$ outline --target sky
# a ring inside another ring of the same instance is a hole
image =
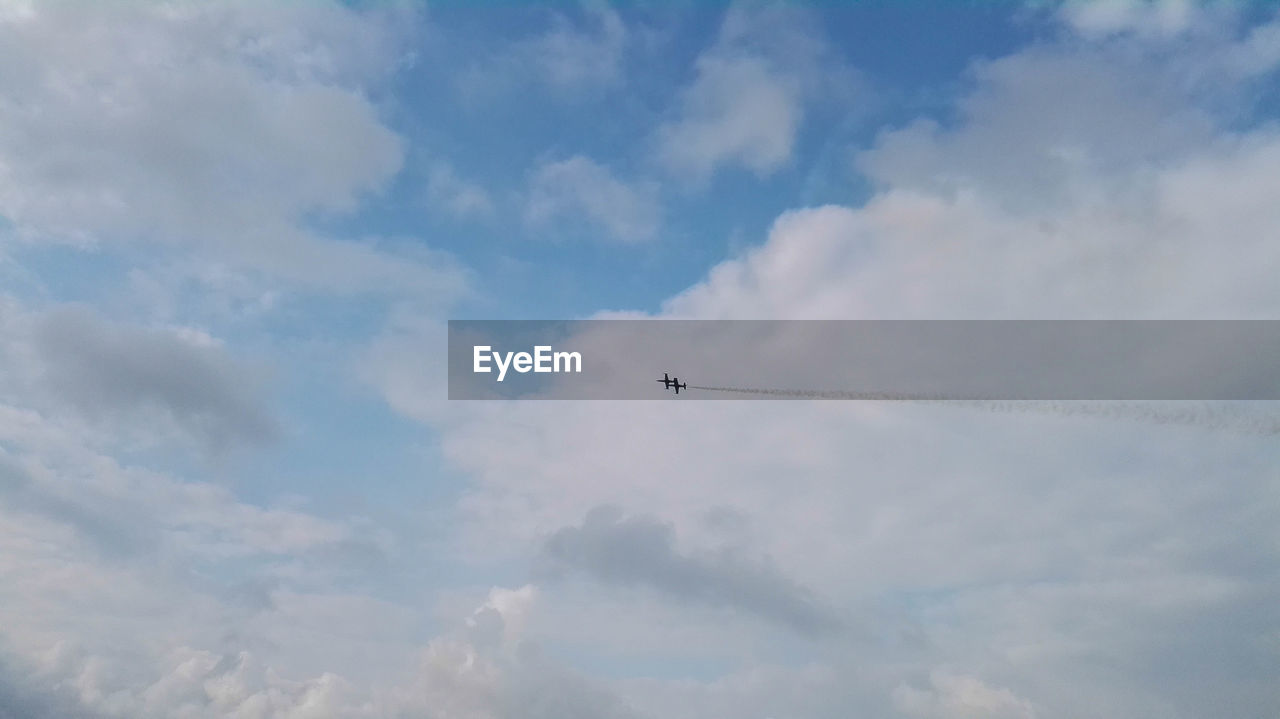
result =
[[[1280,454],[1273,438],[1193,426],[871,402],[455,402],[445,399],[445,321],[450,318],[939,319],[1280,319],[1280,16],[1272,4],[1157,1],[702,3],[81,2],[0,0],[0,718],[765,719],[1273,718],[1280,703]]]

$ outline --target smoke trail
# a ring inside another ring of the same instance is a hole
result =
[[[946,401],[947,397],[940,395],[930,395],[838,390],[773,389],[689,385],[687,389],[694,389],[718,392],[812,399],[837,399],[887,401],[933,402]],[[962,399],[958,401],[972,401]]]
[[[1280,436],[1280,417],[1259,415],[1242,410],[1238,405],[1202,402],[1190,403],[1169,401],[1151,402],[1081,400],[993,400],[921,394],[836,390],[802,390],[688,385],[690,389],[728,393],[811,399],[834,399],[903,402],[963,407],[1003,413],[1023,413],[1065,416],[1096,417],[1137,421],[1166,425],[1194,427],[1259,436]]]

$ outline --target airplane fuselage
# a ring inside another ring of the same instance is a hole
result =
[[[675,394],[679,394],[680,389],[687,389],[687,383],[680,383],[678,378],[673,378],[669,376],[669,373],[664,373],[664,377],[654,381],[660,382],[664,384],[664,389],[674,389]]]

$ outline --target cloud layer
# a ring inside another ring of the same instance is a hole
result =
[[[1036,32],[1010,31],[941,87],[921,87],[873,131],[836,138],[814,136],[817,108],[846,113],[863,77],[821,9],[738,7],[692,12],[617,7],[542,13],[543,27],[492,27],[493,17],[334,4],[74,5],[0,4],[0,330],[0,717],[456,717],[460,719],[802,717],[1077,717],[1269,717],[1277,705],[1277,499],[1272,439],[1079,417],[974,413],[963,407],[801,402],[445,403],[438,317],[644,308],[625,317],[890,318],[1276,317],[1279,140],[1273,118],[1280,26],[1270,15],[1171,3],[1086,3],[1010,14]],[[847,171],[844,200],[809,208],[779,185],[823,144]],[[539,139],[536,148],[493,135],[459,171],[443,161],[401,174],[404,157],[431,157],[476,126]],[[618,133],[578,137],[590,95],[607,91],[637,142],[616,150]],[[468,263],[489,268],[470,304],[454,304]],[[481,57],[449,58],[433,43],[452,32]],[[534,243],[566,228],[609,243]],[[643,288],[647,266],[661,267],[664,289]]]
[[[731,550],[699,554],[684,554],[675,548],[672,526],[647,517],[624,517],[616,508],[600,507],[588,513],[581,526],[561,528],[547,539],[543,551],[555,566],[584,573],[601,582],[623,586],[646,586],[685,600],[733,608],[782,624],[806,635],[819,636],[841,632],[842,621],[815,600],[807,590],[795,585],[770,564],[750,560]]]
[[[366,195],[383,187],[401,167],[404,141],[384,124],[366,91],[379,83],[396,63],[396,12],[361,14],[335,4],[263,7],[247,3],[86,8],[72,2],[19,7],[0,20],[0,65],[31,70],[0,76],[5,98],[0,101],[0,210],[23,241],[42,243],[148,243],[189,248],[213,261],[226,261],[302,284],[365,288],[432,280],[430,268],[410,268],[361,244],[340,241],[309,231],[303,221],[308,214],[348,212]]]

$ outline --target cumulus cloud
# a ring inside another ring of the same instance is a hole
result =
[[[9,511],[35,515],[67,527],[84,539],[91,552],[110,556],[131,555],[151,548],[158,537],[154,526],[130,517],[131,505],[105,493],[91,490],[72,491],[71,487],[37,477],[18,461],[6,454],[0,452],[0,496],[4,498]]]
[[[621,61],[627,38],[627,31],[616,11],[602,3],[588,3],[585,7],[590,29],[581,30],[576,28],[563,16],[557,15],[550,30],[530,43],[527,48],[530,58],[547,82],[557,87],[566,88],[585,85],[605,84],[619,79]]]
[[[1250,30],[1242,42],[1229,48],[1224,54],[1222,65],[1227,71],[1235,73],[1244,78],[1263,76],[1272,71],[1280,64],[1280,20],[1274,20]]]
[[[261,556],[291,556],[300,559],[323,551],[332,562],[354,554],[364,563],[379,553],[376,540],[355,530],[353,526],[288,509],[265,508],[239,502],[224,489],[210,484],[179,482],[170,477],[118,464],[105,456],[78,446],[66,434],[49,426],[42,437],[26,438],[15,432],[10,416],[0,421],[0,438],[16,448],[0,454],[0,496],[6,497],[8,512],[38,518],[39,523],[10,525],[11,534],[65,538],[68,529],[75,540],[68,543],[89,552],[72,556],[70,562],[104,555],[119,558],[177,556],[189,561],[218,561],[229,558]]]
[[[465,97],[472,98],[491,96],[531,80],[562,95],[575,95],[582,92],[609,87],[620,80],[629,34],[619,14],[605,3],[589,2],[574,16],[560,12],[550,12],[548,29],[521,40],[481,61],[459,75],[458,84]]]
[[[738,165],[764,177],[790,162],[805,113],[805,105],[824,84],[851,84],[851,74],[829,55],[819,27],[799,8],[776,6],[761,8],[738,4],[727,11],[717,41],[696,59],[696,79],[682,92],[675,116],[657,130],[658,159],[673,173],[704,181],[720,167]]]
[[[1072,41],[1060,46],[1036,47],[975,67],[973,89],[958,100],[959,122],[945,129],[926,119],[882,133],[873,146],[857,155],[857,165],[879,189],[862,207],[831,206],[796,210],[778,217],[765,243],[711,270],[706,280],[667,302],[667,313],[695,317],[930,318],[1207,318],[1275,316],[1280,304],[1275,285],[1261,268],[1277,262],[1277,250],[1266,230],[1280,220],[1266,188],[1275,185],[1272,159],[1280,143],[1273,126],[1248,124],[1247,116],[1221,114],[1182,67],[1147,56]],[[1220,41],[1214,53],[1223,57],[1249,41]],[[1247,130],[1226,131],[1225,124],[1245,123]]]
[[[378,536],[354,520],[329,520],[292,509],[269,508],[241,502],[225,488],[206,483],[186,482],[143,468],[125,465],[86,446],[83,433],[31,412],[0,405],[0,572],[20,580],[0,586],[0,603],[6,616],[24,618],[5,625],[5,649],[33,669],[9,673],[18,693],[34,701],[53,691],[68,708],[49,716],[76,716],[68,695],[84,706],[83,715],[166,717],[191,712],[191,716],[225,716],[243,702],[248,712],[288,704],[300,712],[330,690],[331,678],[276,684],[269,671],[253,680],[267,683],[260,689],[228,687],[228,672],[240,671],[234,655],[248,644],[279,662],[281,644],[320,637],[316,629],[360,620],[362,636],[378,637],[379,651],[391,657],[406,626],[391,608],[374,602],[344,601],[332,588],[355,565],[364,567],[383,553]],[[333,645],[322,640],[297,655],[333,662]],[[251,598],[240,596],[246,577],[260,585]],[[357,645],[345,641],[337,656],[351,653]]]
[[[0,716],[28,719],[81,718],[124,716],[146,719],[229,717],[367,719],[391,716],[444,716],[474,719],[622,719],[633,716],[625,703],[603,687],[561,668],[520,644],[515,634],[501,641],[472,622],[437,637],[419,650],[415,661],[371,683],[359,684],[331,670],[295,680],[251,651],[216,652],[184,646],[135,662],[128,673],[111,671],[110,655],[90,654],[62,643],[21,671],[7,665],[0,677]],[[512,619],[528,591],[496,589],[476,614],[499,626]]]
[[[524,639],[521,628],[537,593],[530,585],[516,589],[494,588],[459,631],[436,638],[422,652],[419,667],[411,682],[389,692],[390,704],[405,712],[492,719],[553,719],[559,717],[586,719],[622,719],[635,716],[626,703],[604,686],[558,666]]]
[[[1065,22],[1078,31],[1089,36],[1103,36],[1116,33],[1129,32],[1155,37],[1169,37],[1184,32],[1193,26],[1197,16],[1205,11],[1193,0],[1070,0],[1063,4],[1059,12]]]
[[[857,168],[882,189],[913,189],[952,197],[966,191],[997,200],[1007,207],[1048,209],[1121,190],[1138,170],[1168,166],[1207,146],[1216,131],[1211,113],[1188,100],[1183,78],[1168,72],[1151,58],[1136,57],[1113,48],[1040,47],[977,65],[970,71],[974,88],[956,102],[958,122],[948,131],[931,120],[919,120],[905,127],[882,133],[873,147],[857,155]]]
[[[661,211],[654,188],[650,186],[629,184],[617,178],[609,169],[589,158],[579,155],[564,160],[547,162],[536,168],[531,178],[529,194],[525,210],[526,221],[536,226],[548,226],[559,220],[570,224],[584,219],[607,240],[622,243],[637,243],[652,239],[660,227]]]
[[[26,673],[21,672],[10,662],[0,659],[0,719],[103,719],[105,715],[94,712],[81,704],[71,691],[55,686],[47,686],[45,682]]]
[[[261,374],[238,361],[208,335],[192,330],[146,328],[116,324],[84,307],[71,306],[31,313],[12,305],[0,314],[0,324],[8,333],[0,348],[14,375],[6,389],[9,401],[20,401],[47,410],[67,409],[87,422],[107,430],[126,418],[124,425],[151,427],[160,436],[177,429],[211,449],[224,449],[234,445],[262,445],[276,441],[282,430],[265,400]]]
[[[441,387],[422,367],[441,352],[418,313],[373,352],[394,409],[437,426],[445,473],[464,472],[454,556],[509,566],[530,556],[592,581],[581,586],[641,593],[662,612],[575,614],[581,643],[540,654],[538,611],[562,585],[490,590],[453,630],[421,638],[420,596],[398,602],[340,590],[335,548],[383,545],[351,522],[247,503],[217,485],[181,481],[98,454],[80,425],[27,405],[25,376],[6,375],[0,414],[0,574],[16,580],[0,584],[7,645],[28,659],[55,645],[35,677],[12,671],[0,683],[0,711],[55,715],[324,717],[443,716],[480,717],[776,716],[1063,717],[1084,703],[1106,717],[1266,716],[1278,702],[1274,681],[1277,525],[1272,442],[1163,428],[1098,426],[1073,418],[976,416],[957,409],[846,403],[646,403],[535,403],[441,408]],[[865,205],[801,209],[781,216],[761,246],[725,262],[663,309],[668,317],[1275,316],[1276,137],[1273,129],[1222,113],[1151,57],[1089,45],[1032,48],[975,68],[954,122],[888,129],[861,160],[877,191]],[[76,320],[36,333],[50,314],[21,318],[0,344],[8,367],[48,367],[66,386],[134,377],[131,396],[81,389],[77,413],[126,411],[141,397],[164,415],[239,417],[249,406],[212,400],[132,354],[134,344],[202,367],[236,363],[198,332],[123,327],[92,317],[81,349]],[[785,162],[802,115],[784,115],[684,166],[709,172],[734,164],[768,173]],[[648,648],[666,660],[652,679],[592,682],[547,658],[562,653],[610,670],[644,672],[615,661],[632,636],[686,612],[704,633],[692,640],[657,631]],[[839,619],[816,595],[839,607],[888,604],[902,617],[876,649],[804,641],[805,633],[833,633]],[[626,201],[582,199],[584,183],[608,187],[612,175],[584,158],[552,184],[549,217],[583,216]],[[746,42],[722,60],[777,91],[762,104],[803,96],[775,56]],[[283,207],[339,210],[368,183],[308,189]],[[1259,30],[1214,51],[1263,73],[1268,37]],[[699,664],[682,680],[690,641],[731,647],[732,661]],[[750,623],[718,621],[736,611],[797,632],[752,632]],[[318,51],[285,84],[332,66]],[[89,189],[84,213],[117,223]],[[33,200],[23,222],[57,225]],[[1035,86],[1037,75],[1056,79],[1063,101]],[[610,502],[633,508],[631,517],[590,509]],[[285,38],[223,50],[268,52]],[[739,522],[706,521],[728,503]],[[88,646],[63,651],[68,635]],[[123,517],[137,534],[119,538]],[[1078,112],[1094,102],[1102,117]]]
[[[674,527],[646,516],[625,517],[617,508],[599,507],[589,512],[581,525],[562,528],[546,539],[542,553],[557,567],[583,573],[604,583],[622,586],[646,586],[684,600],[732,608],[784,625],[809,636],[837,633],[842,630],[842,621],[801,586],[796,585],[771,564],[759,560],[753,561],[733,551],[682,553],[675,545]]]
[[[929,688],[920,689],[904,684],[895,689],[893,696],[895,707],[907,716],[925,719],[1035,719],[1036,713],[1030,702],[1019,698],[1012,692],[1003,688],[994,688],[973,677],[956,675],[936,670],[929,676]]]
[[[129,716],[147,719],[178,716],[197,718],[230,717],[260,717],[272,719],[302,719],[321,716],[342,719],[379,716],[367,696],[342,677],[328,672],[302,681],[280,677],[249,652],[222,654],[182,647],[166,655],[167,669],[141,686],[122,686],[103,668],[101,658],[79,654],[66,650],[55,652],[47,666],[14,679],[14,689],[28,699],[36,713],[12,714],[27,719],[53,719],[57,717],[89,718]],[[57,697],[57,706],[44,697]]]
[[[215,445],[235,441],[256,444],[275,440],[280,428],[263,403],[251,373],[231,359],[220,347],[195,341],[179,333],[114,326],[85,310],[65,309],[46,314],[35,327],[34,344],[43,362],[44,378],[53,394],[91,415],[108,415],[140,409],[159,409],[173,421]]]
[[[415,267],[365,245],[318,236],[302,226],[306,214],[350,211],[366,195],[379,189],[400,169],[402,140],[384,124],[366,92],[395,68],[400,41],[396,11],[362,13],[334,3],[263,7],[251,3],[93,6],[59,2],[34,5],[0,19],[0,66],[28,70],[0,73],[0,210],[20,237],[32,242],[118,243],[143,241],[195,249],[199,253],[296,281],[335,288],[403,287],[433,281],[430,267]]]
[[[447,326],[444,319],[417,312],[402,311],[394,314],[384,331],[373,343],[365,355],[360,371],[361,379],[379,391],[395,411],[418,421],[427,422],[448,416],[447,359]]]
[[[431,207],[448,213],[459,218],[484,218],[492,215],[495,210],[493,201],[490,195],[482,186],[459,177],[451,165],[441,162],[433,165],[428,174],[426,189],[427,201]]]
[[[790,158],[802,113],[796,89],[772,74],[766,63],[755,58],[724,59],[713,57],[700,60],[699,76],[686,99],[686,116],[679,123],[666,126],[661,133],[661,158],[675,171],[689,171],[700,177],[708,176],[718,165],[727,162],[739,163],[761,175],[767,174],[785,164]]]
[[[1276,543],[1270,445],[1263,441],[1164,428],[1102,426],[1086,420],[983,417],[962,410],[847,403],[651,403],[531,403],[459,409],[436,423],[445,458],[474,481],[461,506],[471,528],[459,545],[509,558],[534,537],[550,536],[543,557],[605,585],[647,587],[681,605],[707,604],[715,589],[683,590],[671,576],[694,566],[705,577],[724,576],[709,557],[674,545],[717,546],[701,514],[728,501],[751,521],[756,541],[793,580],[844,607],[878,599],[901,610],[918,633],[869,669],[882,705],[794,670],[778,683],[796,692],[781,703],[747,703],[801,716],[1067,716],[1082,703],[1116,716],[1204,716],[1221,699],[1242,715],[1265,716],[1277,699],[1266,672],[1275,656],[1276,623],[1258,604],[1275,595],[1275,558],[1263,554]],[[666,302],[660,316],[702,318],[1275,318],[1280,312],[1277,284],[1277,132],[1239,99],[1265,66],[1268,23],[1238,32],[1189,31],[1188,54],[1216,60],[1196,67],[1170,49],[1180,41],[1122,33],[1091,39],[1073,31],[973,67],[947,122],[924,120],[886,129],[857,159],[875,189],[865,204],[796,209],[779,217],[761,244],[713,268],[704,280]],[[685,688],[673,716],[694,706],[739,707],[731,698],[766,696],[752,682],[778,655],[745,651],[743,675]],[[592,506],[626,505],[642,518],[582,517]],[[1224,58],[1261,57],[1247,77]],[[821,657],[814,664],[842,679],[844,666]],[[655,681],[644,686],[650,697],[679,683]]]

